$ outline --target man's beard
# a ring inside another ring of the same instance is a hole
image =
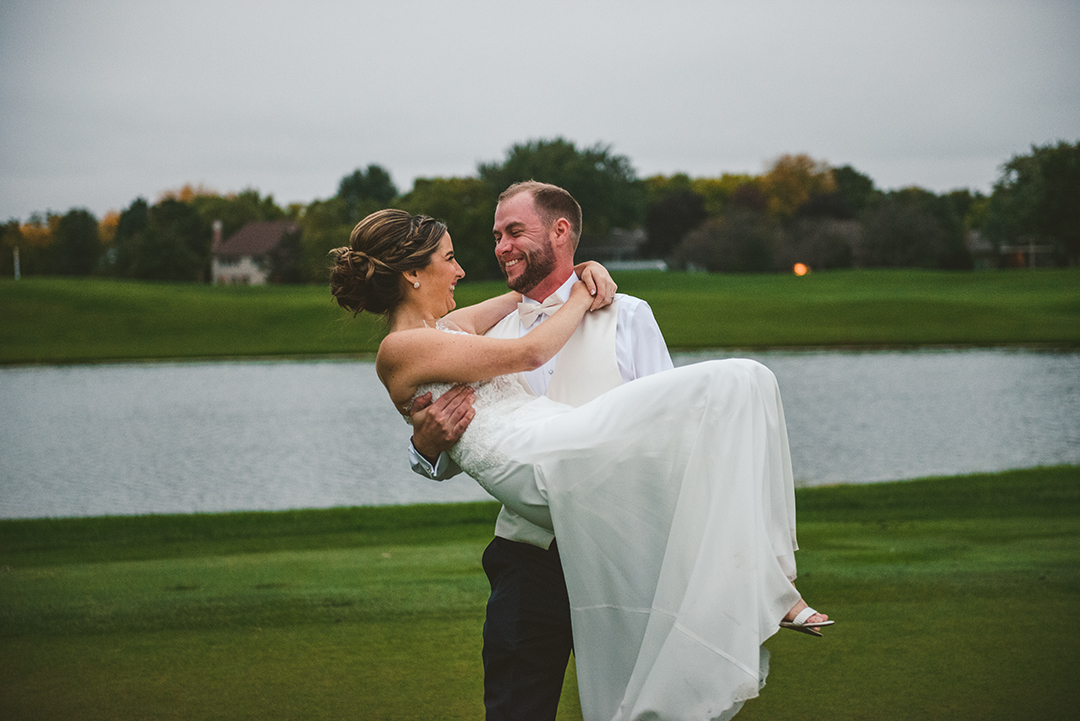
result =
[[[526,255],[524,259],[526,266],[524,272],[512,281],[508,278],[505,266],[500,265],[503,273],[507,278],[507,284],[510,289],[526,295],[542,282],[550,274],[555,270],[556,260],[553,248],[549,244],[532,255]]]

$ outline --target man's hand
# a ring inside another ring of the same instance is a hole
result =
[[[412,441],[415,449],[429,461],[433,463],[441,453],[450,449],[456,444],[475,415],[472,405],[475,399],[474,391],[469,385],[457,385],[432,402],[430,393],[423,394],[415,400],[410,410],[413,429]]]

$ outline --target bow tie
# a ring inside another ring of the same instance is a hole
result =
[[[553,314],[562,306],[564,302],[558,295],[553,293],[541,303],[532,303],[520,302],[518,305],[518,311],[521,322],[525,327],[529,327],[540,316]]]

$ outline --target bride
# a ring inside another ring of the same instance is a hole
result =
[[[536,368],[558,353],[588,311],[605,303],[611,281],[600,266],[585,264],[566,304],[521,339],[495,339],[482,334],[514,309],[521,296],[514,292],[455,311],[454,287],[463,276],[445,226],[430,218],[386,209],[368,216],[353,229],[350,247],[336,249],[330,287],[338,303],[355,314],[364,311],[387,316],[390,331],[379,347],[375,368],[396,407],[406,416],[414,398],[429,391],[436,397],[462,382],[474,386],[476,416],[450,455],[463,469],[504,505],[557,536],[569,595],[581,704],[585,719],[729,719],[764,686],[769,656],[761,644],[782,626],[814,635],[833,621],[806,605],[795,588],[794,492],[782,406],[774,375],[754,360],[726,360],[694,364],[626,383],[576,409],[527,392],[513,375]]]

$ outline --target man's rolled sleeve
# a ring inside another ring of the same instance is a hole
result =
[[[433,464],[417,451],[411,440],[408,449],[411,469],[418,474],[435,481],[443,481],[460,473],[461,469],[450,457],[448,453],[442,452]]]

